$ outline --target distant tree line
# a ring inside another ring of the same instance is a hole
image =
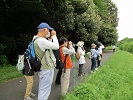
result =
[[[75,43],[76,43],[80,40],[84,40],[86,49],[88,49],[89,48],[91,43],[97,43],[97,40],[101,42],[105,45],[109,45],[114,44],[117,42],[118,36],[116,27],[118,26],[118,21],[117,10],[118,10],[115,4],[110,0],[0,0],[0,54],[0,64],[7,63],[14,64],[16,61],[17,55],[23,53],[27,47],[27,45],[31,40],[33,36],[37,33],[37,26],[42,22],[46,22],[57,31],[57,35],[59,39],[61,36],[65,36],[70,40]]]
[[[117,42],[116,44],[117,48],[118,46],[120,50],[123,50],[129,52],[133,54],[133,38],[129,38],[127,37],[123,39],[122,40]]]

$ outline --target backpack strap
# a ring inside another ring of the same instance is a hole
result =
[[[64,63],[62,64],[65,64],[66,60],[66,58],[68,54],[66,54],[65,57]],[[59,46],[59,50],[63,47],[65,46],[61,46],[60,48]]]
[[[38,36],[33,39],[32,40],[33,42],[37,39],[41,37],[39,36]]]
[[[68,54],[65,55],[64,66],[64,74],[66,71],[66,59]]]
[[[66,66],[65,68],[66,63],[66,59],[68,54],[66,54],[65,57],[64,64],[63,62],[64,66],[64,74],[66,71]],[[59,49],[64,47],[65,46],[61,46],[60,48],[59,46]]]
[[[41,37],[39,36],[36,37],[32,40],[33,42],[39,38]],[[43,57],[44,56],[46,51],[48,50],[46,48],[41,59],[39,60],[41,61]]]

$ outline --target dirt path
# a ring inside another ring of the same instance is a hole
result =
[[[22,78],[19,78],[12,80],[11,81],[0,84],[0,100],[23,100],[23,98],[25,91],[26,86],[26,82],[24,77],[20,77]],[[72,68],[71,73],[70,86],[69,91],[77,84],[80,82],[82,82],[84,78],[82,77],[78,77],[77,73],[78,71],[78,62],[74,62],[76,63],[73,62],[73,64],[75,67],[74,66],[75,70],[73,69]],[[60,97],[60,85],[56,85],[54,84],[55,78],[57,71],[57,69],[55,69],[55,73],[54,80],[52,86],[52,88],[50,96],[48,100],[61,100],[59,99]],[[86,58],[86,64],[84,66],[85,73],[88,75],[90,75],[90,69],[91,63],[90,59]],[[103,53],[103,58],[101,64],[102,65],[111,57],[113,53],[111,52],[105,52],[107,53]],[[33,92],[37,94],[38,88],[38,77],[39,76],[35,75],[34,80]],[[37,100],[37,96],[33,99],[36,100]]]

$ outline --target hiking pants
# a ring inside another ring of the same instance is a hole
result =
[[[94,56],[91,60],[92,62],[91,67],[91,71],[94,71],[96,67],[96,58]]]
[[[38,72],[39,78],[39,83],[38,96],[38,100],[48,100],[49,94],[50,96],[52,82],[53,80],[54,73],[54,69],[50,69],[46,70],[42,70]]]
[[[27,85],[25,94],[24,98],[30,97],[31,92],[33,85],[33,76],[29,76],[25,75],[24,76],[26,79]]]
[[[61,94],[65,95],[67,93],[69,86],[70,77],[70,73],[71,69],[66,69],[66,70],[65,74],[64,72],[62,72],[61,83]]]

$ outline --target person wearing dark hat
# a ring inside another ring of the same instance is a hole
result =
[[[102,59],[102,51],[105,47],[104,46],[101,42],[98,42],[97,47],[98,47],[98,51],[100,54],[97,58],[97,69],[99,67]]]
[[[56,65],[56,60],[52,50],[55,50],[59,49],[59,45],[58,40],[56,36],[56,31],[52,28],[51,28],[47,23],[43,22],[36,28],[38,28],[38,32],[37,35],[34,36],[33,39],[37,38],[34,42],[34,47],[37,58],[41,60],[41,69],[39,70],[42,70],[38,72],[39,80],[38,96],[38,100],[47,100],[49,96],[51,91],[51,87],[53,80],[54,73],[54,69]]]
[[[91,72],[94,72],[96,68],[96,61],[97,57],[101,54],[95,49],[96,47],[97,46],[93,43],[92,45],[91,43],[91,49],[90,50],[92,58],[91,59],[92,62],[91,67]]]

